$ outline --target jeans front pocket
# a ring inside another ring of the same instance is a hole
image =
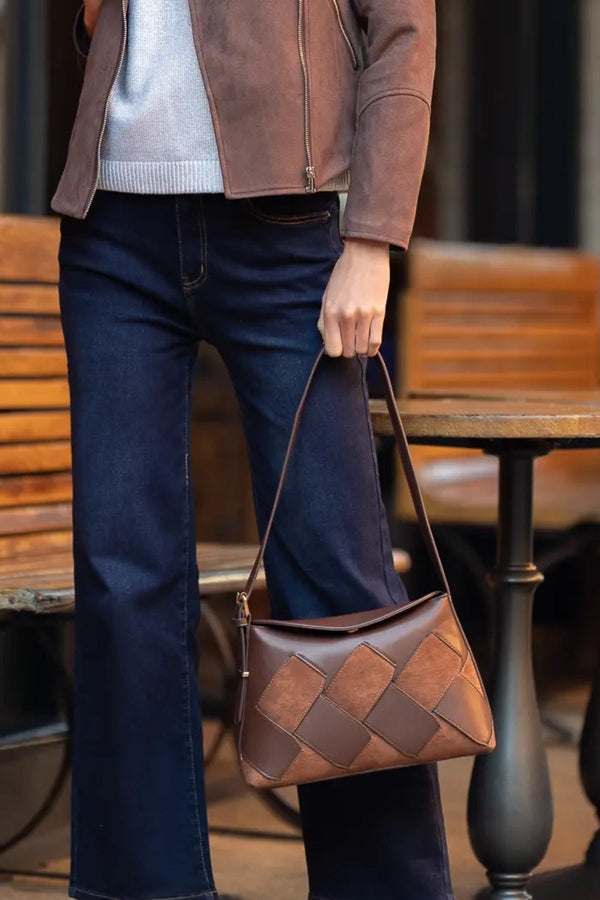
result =
[[[294,226],[312,223],[329,221],[333,215],[337,193],[333,191],[320,191],[315,193],[297,194],[267,195],[245,198],[246,208],[252,216],[261,221],[279,225]]]

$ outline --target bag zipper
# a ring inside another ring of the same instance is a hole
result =
[[[339,5],[339,0],[330,0],[334,8],[340,31],[346,44],[352,61],[353,67],[356,71],[359,67],[359,63],[357,55],[348,33],[342,17]]]
[[[83,213],[83,219],[87,216],[97,190],[101,160],[101,147],[106,129],[110,102],[115,86],[123,65],[128,35],[128,23],[127,14],[128,0],[121,0],[123,24],[123,28],[119,60],[111,84],[107,97],[104,108],[102,124],[98,140],[96,154],[96,172],[94,184]]]
[[[311,148],[310,131],[309,89],[308,78],[308,70],[306,61],[305,42],[304,13],[304,0],[298,0],[298,15],[297,28],[298,50],[302,69],[304,92],[304,140],[307,166],[305,170],[306,176],[306,183],[305,190],[312,193],[316,191],[316,172],[314,167]]]

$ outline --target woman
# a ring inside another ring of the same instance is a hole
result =
[[[364,365],[380,344],[389,277],[389,245],[405,248],[411,232],[427,142],[435,41],[434,0],[87,0],[75,26],[80,51],[87,55],[86,74],[67,164],[52,206],[62,216],[60,308],[67,347],[72,408],[74,563],[77,595],[71,897],[83,900],[176,900],[216,897],[208,849],[194,633],[199,614],[192,499],[189,475],[189,396],[199,341],[211,342],[224,358],[236,389],[247,437],[259,530],[265,525],[297,403],[320,345],[327,349],[307,409],[266,560],[271,604],[276,617],[318,617],[405,601],[404,587],[394,570],[378,479],[365,390]],[[299,789],[311,900],[447,900],[452,897],[435,767],[420,767],[313,784]],[[348,190],[342,237],[340,233],[338,191]]]

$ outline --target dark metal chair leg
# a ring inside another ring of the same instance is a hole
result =
[[[497,748],[492,754],[476,759],[469,796],[468,815],[471,844],[478,859],[486,868],[492,887],[490,897],[497,900],[531,900],[527,888],[531,873],[544,857],[552,832],[552,796],[546,757],[543,745],[533,674],[531,648],[531,623],[534,592],[543,578],[533,563],[533,463],[535,451],[498,451],[500,459],[499,508],[497,562],[492,575],[495,591],[495,615],[494,658],[490,696],[497,730]]]
[[[580,769],[582,781],[586,794],[600,816],[600,664],[597,669],[588,706],[581,740],[580,757]],[[600,870],[600,828],[594,836],[586,854],[586,864]]]

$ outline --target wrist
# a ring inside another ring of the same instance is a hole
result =
[[[345,237],[344,242],[345,250],[353,255],[362,256],[367,255],[372,258],[373,256],[389,257],[389,243],[387,242],[355,237]]]

